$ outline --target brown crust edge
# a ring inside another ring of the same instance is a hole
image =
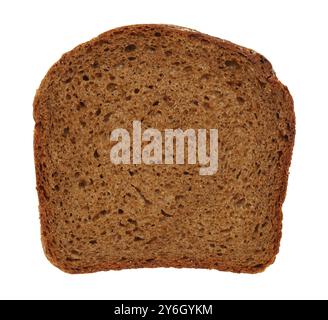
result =
[[[252,50],[212,36],[207,35],[191,29],[171,25],[159,24],[140,24],[116,28],[101,34],[97,37],[76,47],[62,56],[50,69],[42,81],[36,93],[33,103],[33,117],[35,122],[34,135],[34,157],[37,189],[39,201],[39,213],[41,225],[41,240],[43,249],[46,257],[54,266],[67,273],[72,274],[81,274],[102,271],[143,268],[192,268],[213,269],[221,271],[228,271],[236,273],[241,273],[256,274],[265,271],[267,267],[273,264],[279,251],[280,242],[282,235],[282,223],[283,217],[282,210],[282,206],[286,196],[288,182],[289,168],[291,163],[296,131],[295,126],[296,121],[295,116],[293,99],[287,87],[278,80],[270,62],[262,55]],[[67,268],[60,263],[49,251],[50,245],[47,239],[42,232],[46,226],[46,196],[42,184],[43,177],[40,165],[42,163],[43,155],[40,145],[42,130],[41,113],[40,102],[41,92],[46,84],[45,80],[51,74],[58,64],[70,54],[70,52],[82,46],[88,46],[97,45],[98,41],[129,29],[142,28],[155,28],[172,28],[178,33],[183,34],[187,33],[190,37],[213,43],[217,45],[242,55],[249,60],[263,72],[267,79],[273,86],[283,90],[286,101],[286,106],[290,111],[290,125],[292,135],[288,150],[286,154],[283,168],[284,172],[283,176],[284,182],[280,191],[277,208],[278,224],[278,234],[273,255],[267,263],[251,268],[239,265],[234,265],[228,266],[209,260],[200,262],[189,260],[159,261],[153,262],[135,261],[115,263],[104,263],[94,266],[86,267],[82,269]]]

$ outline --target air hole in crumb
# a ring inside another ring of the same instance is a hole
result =
[[[85,103],[82,101],[80,101],[78,107],[77,105],[77,110],[80,111],[82,109],[86,107]]]
[[[145,240],[141,237],[138,236],[134,237],[134,241],[141,241]]]
[[[152,52],[156,51],[156,47],[154,46],[151,46],[147,47],[147,50],[151,52]]]
[[[72,255],[81,255],[81,253],[76,250],[73,249],[71,252]]]
[[[199,79],[202,81],[206,81],[210,79],[210,75],[209,74],[206,74],[202,75],[203,76]]]
[[[283,135],[282,137],[284,141],[288,141],[289,139],[288,135]]]
[[[100,156],[97,150],[94,151],[94,156],[95,158],[99,158]]]
[[[102,210],[96,214],[92,217],[92,220],[95,221],[101,218],[102,217],[103,217],[109,214],[109,211],[107,210]]]
[[[132,44],[131,44],[125,47],[125,49],[126,52],[131,52],[135,50],[136,50],[136,45]]]
[[[244,104],[245,103],[245,99],[241,97],[237,97],[237,101],[241,104]]]
[[[173,217],[171,216],[173,215],[169,214],[162,209],[161,210],[161,214],[165,216],[166,217]]]
[[[135,94],[138,94],[140,91],[137,87],[134,91]]]
[[[118,208],[118,213],[121,214],[125,213],[124,212],[124,210],[120,208],[119,210]]]
[[[66,261],[71,262],[78,261],[81,259],[72,258],[68,257],[67,256]]]
[[[137,221],[131,218],[130,218],[126,220],[128,221],[128,222],[132,224],[137,225]]]
[[[104,117],[103,120],[104,122],[108,122],[109,119],[111,115],[111,113],[107,113]]]
[[[224,62],[226,63],[224,64],[228,67],[229,67],[233,69],[239,69],[240,67],[239,63],[235,60],[228,60]]]
[[[81,181],[80,179],[79,186],[81,188],[85,188],[87,184],[86,180],[82,179]]]
[[[172,56],[172,54],[173,54],[171,50],[167,50],[166,52],[165,50],[165,55],[168,56]]]
[[[83,80],[85,81],[89,81],[89,77],[87,75],[83,75]]]
[[[204,104],[203,102],[203,106],[205,109],[209,109],[210,108],[210,104],[206,102]]]
[[[187,66],[185,67],[184,67],[183,71],[186,72],[191,72],[192,70],[192,66]]]
[[[161,37],[161,33],[159,32],[155,32],[154,36],[155,35],[157,37]]]
[[[238,207],[242,207],[245,203],[246,202],[245,198],[243,198],[239,199],[238,201],[236,201],[235,205]]]
[[[137,59],[135,58],[137,57],[132,56],[128,57],[129,62],[130,61],[133,61]]]
[[[99,67],[99,63],[97,62],[95,62],[91,64],[91,67],[94,68],[98,68]]]
[[[265,89],[266,85],[266,83],[262,81],[259,80],[259,83],[262,89]]]
[[[117,89],[117,85],[114,83],[108,83],[106,87],[107,90],[111,92],[115,91]]]
[[[90,240],[89,243],[93,245],[97,244],[97,240]]]
[[[63,136],[66,137],[67,137],[67,136],[69,133],[69,128],[67,127],[65,128],[64,128],[63,132]]]
[[[98,108],[95,113],[96,116],[99,116],[101,114],[101,110],[102,109]]]
[[[155,106],[159,105],[159,101],[158,100],[154,102],[153,105],[154,106]]]

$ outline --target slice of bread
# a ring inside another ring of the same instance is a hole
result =
[[[149,267],[207,268],[237,272],[256,273],[262,271],[274,261],[279,249],[282,226],[282,206],[285,196],[295,133],[295,121],[292,98],[286,87],[279,82],[269,62],[259,54],[226,41],[184,28],[165,25],[136,25],[109,31],[67,53],[50,69],[37,92],[34,103],[35,134],[34,138],[35,162],[40,211],[43,248],[48,259],[61,270],[71,273],[83,273],[114,269]],[[141,121],[142,129],[155,128],[163,133],[165,129],[218,129],[218,171],[211,175],[199,175],[200,164],[114,164],[110,157],[112,146],[111,133],[118,128],[125,128],[132,137],[132,121]]]

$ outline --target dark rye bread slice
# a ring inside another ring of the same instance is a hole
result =
[[[262,271],[274,261],[279,249],[282,225],[282,206],[285,196],[295,132],[295,122],[292,98],[287,88],[278,81],[269,62],[259,54],[226,41],[187,29],[164,25],[136,25],[109,31],[67,53],[50,69],[37,92],[34,103],[35,134],[34,138],[35,162],[40,209],[43,248],[48,259],[61,270],[71,273],[83,273],[114,269],[149,267],[176,267],[207,268],[237,272],[255,273]],[[141,120],[143,128],[156,128],[162,131],[167,128],[217,128],[219,133],[219,162],[217,174],[210,176],[199,176],[199,165],[115,165],[110,162],[110,133],[117,128],[126,128],[131,132],[132,120]]]

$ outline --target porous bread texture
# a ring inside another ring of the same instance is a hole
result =
[[[250,273],[260,272],[273,262],[279,249],[282,225],[282,206],[285,196],[295,132],[295,119],[292,99],[287,88],[278,81],[269,62],[262,56],[252,51],[201,33],[165,25],[137,25],[111,30],[65,54],[49,71],[38,89],[34,102],[35,135],[34,139],[35,161],[43,248],[48,259],[61,270],[71,273],[84,273],[114,269],[149,267],[205,268]],[[109,153],[112,143],[109,138],[111,131],[117,128],[125,128],[132,132],[132,120],[141,120],[143,128],[155,128],[162,131],[167,128],[217,128],[219,133],[219,159],[218,172],[212,176],[200,176],[198,165],[115,165],[110,162]]]

